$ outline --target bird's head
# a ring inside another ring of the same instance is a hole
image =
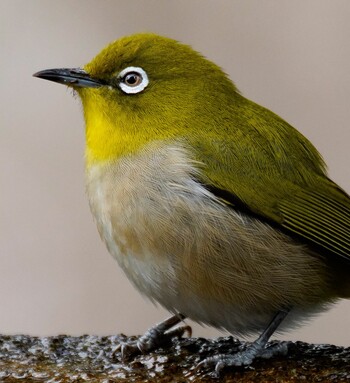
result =
[[[186,139],[218,125],[232,102],[232,97],[238,96],[236,88],[219,67],[206,59],[190,47],[168,38],[148,33],[143,33],[122,38],[108,45],[89,63],[82,68],[72,69],[52,69],[38,72],[34,76],[64,84],[75,89],[82,100],[86,124],[87,156],[87,163],[112,160],[139,150],[148,143],[165,140]]]

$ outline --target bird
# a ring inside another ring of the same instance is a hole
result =
[[[200,367],[213,367],[218,373],[224,368],[252,364],[256,358],[288,353],[286,345],[268,346],[268,340],[276,330],[282,332],[300,325],[306,320],[327,309],[340,298],[350,299],[350,196],[328,177],[325,162],[311,142],[278,115],[244,97],[222,69],[186,44],[152,33],[138,33],[113,41],[84,67],[40,70],[33,76],[66,85],[74,90],[81,99],[86,129],[86,187],[89,204],[102,240],[134,286],[146,297],[167,309],[173,316],[152,328],[128,349],[145,352],[159,346],[167,336],[183,335],[186,325],[175,329],[185,318],[241,336],[258,334],[258,338],[244,350],[234,354],[219,354],[201,361]]]

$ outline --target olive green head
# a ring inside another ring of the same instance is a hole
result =
[[[213,119],[219,110],[230,106],[234,94],[238,94],[235,87],[219,67],[206,59],[190,47],[169,38],[149,33],[143,33],[122,38],[108,45],[89,63],[81,69],[70,70],[42,71],[37,76],[65,84],[74,88],[82,99],[86,124],[87,146],[87,157],[88,163],[113,159],[138,150],[150,141],[175,138],[184,138],[188,135],[196,134],[214,123],[208,120]]]

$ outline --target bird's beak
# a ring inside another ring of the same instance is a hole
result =
[[[90,76],[87,72],[80,68],[76,68],[72,69],[63,68],[61,69],[49,69],[36,72],[33,76],[62,84],[73,87],[93,88],[97,88],[107,84],[101,80],[92,78]]]

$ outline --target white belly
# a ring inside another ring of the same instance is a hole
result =
[[[87,171],[87,190],[91,208],[101,236],[110,252],[139,291],[152,300],[156,301],[172,312],[180,312],[194,320],[228,330],[234,333],[247,333],[264,328],[278,309],[288,306],[305,306],[305,293],[310,295],[308,305],[312,306],[319,294],[316,273],[324,273],[323,264],[313,257],[305,257],[305,248],[256,219],[245,217],[220,202],[194,178],[199,174],[196,165],[189,158],[188,152],[179,145],[164,145],[160,148],[151,147],[136,155],[121,159],[117,162],[96,165]],[[315,269],[315,280],[310,279],[310,268]]]

